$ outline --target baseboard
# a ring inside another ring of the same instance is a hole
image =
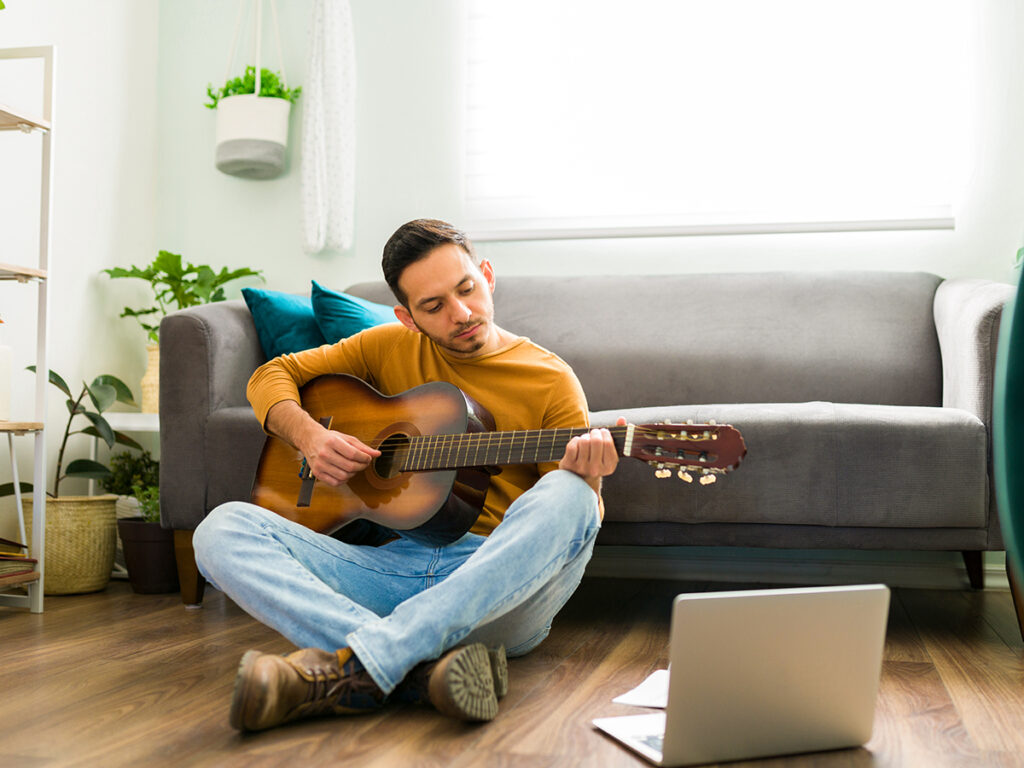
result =
[[[960,552],[913,552],[822,550],[778,550],[742,548],[682,547],[597,546],[585,574],[593,577],[650,578],[685,581],[790,584],[807,584],[884,583],[896,587],[943,589],[967,589],[970,585]],[[986,590],[1008,590],[1004,552],[985,552],[984,557],[984,573]]]

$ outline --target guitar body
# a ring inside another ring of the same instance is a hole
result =
[[[343,485],[335,487],[303,477],[304,457],[284,440],[268,436],[258,467],[251,494],[252,502],[324,534],[331,534],[353,521],[365,519],[432,544],[447,544],[459,538],[474,524],[482,508],[491,474],[479,468],[409,472],[393,472],[388,452]],[[433,381],[389,398],[357,378],[344,375],[326,375],[310,381],[300,389],[301,405],[312,417],[375,448],[400,445],[409,437],[483,431],[494,427],[491,416],[453,385]],[[306,507],[300,503],[304,483],[313,487]]]

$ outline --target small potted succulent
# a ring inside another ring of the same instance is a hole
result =
[[[287,88],[280,74],[266,69],[247,66],[243,76],[230,79],[218,90],[208,83],[207,94],[210,100],[205,106],[217,110],[215,165],[224,173],[250,179],[270,179],[279,176],[284,169],[290,109],[301,93],[301,87]]]

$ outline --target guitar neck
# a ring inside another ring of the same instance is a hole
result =
[[[587,433],[589,429],[580,427],[536,430],[432,435],[410,437],[407,442],[395,447],[395,462],[401,471],[447,470],[468,467],[514,465],[557,461],[562,458],[567,444],[573,437]],[[621,455],[628,426],[609,427],[617,449]]]

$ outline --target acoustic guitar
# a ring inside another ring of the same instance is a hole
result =
[[[347,375],[324,375],[299,388],[302,407],[325,427],[339,429],[382,452],[368,467],[337,488],[315,481],[302,454],[280,438],[268,437],[260,459],[251,494],[252,502],[322,533],[331,533],[356,520],[368,520],[430,544],[448,544],[466,533],[480,515],[490,478],[506,465],[560,461],[569,440],[588,431],[584,427],[496,432],[491,414],[455,386],[442,382],[429,382],[395,396],[386,396],[361,380]],[[662,424],[614,426],[609,428],[619,454],[654,465],[656,477],[668,477],[676,466],[681,479],[706,485],[738,466],[746,451],[741,434],[729,424]]]

